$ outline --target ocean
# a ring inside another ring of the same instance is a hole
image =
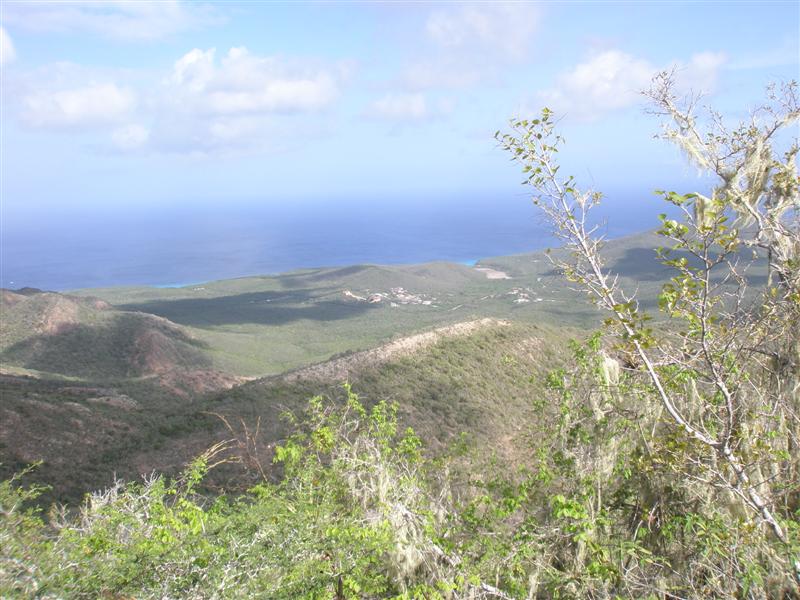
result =
[[[519,197],[500,200],[489,198],[453,198],[442,201],[276,202],[223,202],[154,209],[62,213],[58,216],[29,219],[3,218],[0,240],[0,287],[16,289],[26,286],[58,291],[82,288],[133,285],[176,286],[251,275],[275,274],[301,268],[363,264],[403,264],[439,261],[470,263],[482,258],[535,251],[555,244],[539,213],[526,198]],[[612,209],[605,232],[613,237],[655,226],[655,217],[648,212]]]

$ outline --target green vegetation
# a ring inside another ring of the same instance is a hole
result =
[[[166,389],[153,380],[128,381],[120,385],[44,379],[0,374],[0,478],[8,478],[34,462],[40,465],[26,476],[26,482],[47,485],[40,498],[42,506],[55,501],[78,503],[87,491],[103,488],[111,484],[115,476],[135,481],[163,465],[163,461],[141,461],[140,456],[145,449],[161,450],[169,437],[192,431],[206,431],[205,444],[190,450],[197,455],[213,442],[214,420],[198,411],[186,398]]]
[[[313,598],[400,595],[441,597],[448,592],[477,588],[477,576],[464,577],[443,545],[451,524],[443,520],[442,500],[431,495],[426,480],[430,466],[419,454],[420,441],[410,430],[399,434],[392,406],[380,402],[368,412],[350,392],[344,409],[332,410],[318,399],[311,402],[307,431],[298,432],[276,451],[276,460],[286,471],[281,483],[261,482],[244,496],[206,501],[194,489],[225,447],[219,446],[202,455],[177,481],[153,478],[140,485],[119,485],[89,497],[78,516],[59,515],[58,533],[51,535],[36,512],[19,508],[36,495],[36,489],[22,490],[9,481],[0,486],[0,540],[4,552],[0,581],[0,593],[4,595],[91,597],[132,594],[138,597],[304,597]]]
[[[211,363],[204,344],[190,335],[186,330],[162,318],[148,314],[115,310],[102,300],[42,292],[23,295],[4,290],[0,302],[3,317],[0,329],[0,359],[4,367],[11,366],[37,372],[82,379],[111,381],[141,377],[175,368],[184,369],[208,368]]]
[[[511,133],[496,135],[503,147],[521,164],[541,209],[565,243],[565,253],[555,259],[557,266],[607,314],[607,344],[629,365],[622,374],[620,362],[602,354],[597,366],[611,390],[599,397],[582,397],[598,421],[621,418],[636,424],[642,433],[634,445],[638,452],[657,457],[674,471],[673,488],[682,498],[670,498],[667,509],[692,501],[696,515],[746,539],[754,554],[748,559],[737,557],[726,575],[739,581],[732,588],[714,580],[715,587],[737,594],[755,588],[773,594],[783,586],[800,593],[800,557],[797,538],[800,479],[797,449],[800,394],[800,180],[797,169],[798,141],[793,139],[781,153],[779,131],[800,119],[797,82],[769,90],[767,102],[755,111],[751,120],[730,130],[718,114],[710,110],[704,123],[694,112],[694,101],[677,98],[671,73],[659,74],[648,93],[656,112],[666,118],[663,137],[677,144],[698,167],[718,175],[719,184],[710,194],[658,192],[679,210],[680,220],[661,214],[663,245],[656,249],[660,262],[674,272],[659,296],[659,310],[670,319],[667,326],[656,328],[635,292],[626,291],[600,252],[604,240],[587,216],[603,197],[598,191],[580,189],[574,177],[561,175],[557,157],[564,140],[556,133],[551,111],[544,109],[539,119],[511,121]],[[767,257],[767,275],[760,280],[749,279],[747,253]],[[614,458],[619,440],[617,435],[596,437],[598,449],[606,460]],[[575,389],[562,381],[558,385],[570,400]],[[626,387],[636,391],[636,406],[626,399]],[[767,577],[784,582],[774,588]],[[731,553],[720,553],[728,561]]]
[[[488,279],[484,273],[463,265],[440,263],[412,266],[360,266],[345,268],[309,270],[275,276],[237,279],[175,289],[141,288],[120,288],[74,292],[101,297],[120,309],[141,311],[161,316],[182,326],[196,339],[206,344],[215,369],[247,376],[267,376],[324,360],[341,353],[367,349],[398,336],[408,335],[436,327],[483,317],[493,317],[533,323],[548,322],[554,318],[571,325],[587,325],[596,320],[590,307],[576,305],[569,290],[541,252],[527,257],[532,267],[507,279]],[[362,302],[345,294],[345,290],[363,299],[380,292],[391,296],[377,303]],[[401,288],[413,298],[405,304],[391,292]],[[496,259],[488,259],[477,266],[492,266]],[[516,302],[522,293],[526,302]]]
[[[540,205],[566,245],[549,255],[491,258],[480,264],[507,273],[512,279],[488,279],[485,272],[452,265],[326,269],[168,290],[136,289],[93,291],[115,306],[79,296],[5,293],[2,301],[15,312],[2,336],[3,351],[21,374],[61,373],[60,381],[12,375],[3,376],[2,454],[13,457],[0,488],[0,596],[9,597],[517,598],[800,598],[800,200],[796,142],[782,156],[774,150],[777,131],[800,118],[796,83],[771,93],[757,120],[729,131],[713,112],[709,129],[673,96],[670,76],[663,75],[649,95],[668,121],[664,135],[721,178],[712,194],[661,192],[682,218],[663,216],[660,231],[606,244],[587,215],[602,197],[560,174],[556,158],[562,143],[549,110],[538,119],[517,120],[497,139],[522,165]],[[608,318],[599,333],[586,334],[587,313],[567,314],[567,284],[553,282],[562,275],[587,293]],[[259,360],[270,376],[229,388],[208,366],[248,373]],[[357,353],[392,336],[458,322],[456,326]],[[75,508],[46,508],[52,499],[75,500],[81,491],[101,484]],[[131,481],[146,474],[142,484],[109,480],[114,469]],[[90,385],[87,379],[105,368],[110,379]],[[89,342],[105,355],[96,359],[83,348]],[[159,342],[142,355],[142,337]],[[464,315],[495,318],[464,324]],[[34,342],[22,329],[38,329]]]
[[[82,378],[88,381],[127,379],[170,368],[211,370],[235,376],[264,377],[318,362],[342,353],[367,349],[392,339],[441,326],[486,317],[508,319],[525,323],[557,322],[576,327],[595,327],[599,321],[592,307],[579,302],[543,252],[523,255],[483,259],[477,266],[506,272],[511,279],[488,279],[485,273],[462,265],[444,263],[410,266],[365,266],[309,270],[268,277],[251,277],[177,288],[118,288],[77,291],[68,295],[34,294],[10,303],[11,292],[3,298],[3,322],[0,331],[0,358],[4,366]],[[655,309],[661,285],[666,281],[669,272],[655,260],[654,234],[643,234],[611,241],[603,254],[620,271],[624,281],[638,286],[645,305]],[[765,277],[764,264],[756,264],[748,276],[754,279]],[[372,294],[386,294],[379,303],[366,302]],[[147,355],[153,355],[154,368],[148,368]],[[54,325],[43,331],[50,314]],[[98,301],[110,303],[99,309],[94,306]]]
[[[508,471],[499,462],[476,471],[474,463],[464,462],[459,447],[435,460],[425,459],[421,438],[396,422],[396,406],[381,401],[368,410],[349,389],[342,403],[314,399],[289,438],[275,448],[273,461],[283,470],[277,483],[262,475],[266,466],[245,453],[237,456],[259,482],[244,494],[210,497],[197,493],[203,477],[234,458],[225,451],[249,446],[250,440],[239,438],[205,452],[175,481],[153,476],[141,484],[122,484],[88,496],[79,513],[53,513],[46,521],[30,504],[38,491],[8,480],[0,486],[0,592],[5,597],[240,597],[313,598],[620,597],[657,598],[666,593],[679,597],[777,597],[794,589],[778,558],[785,550],[778,540],[765,541],[729,503],[709,512],[694,488],[675,484],[675,461],[690,459],[691,450],[674,435],[648,436],[653,454],[642,453],[636,409],[638,390],[624,381],[611,389],[605,381],[598,337],[575,347],[574,368],[554,371],[547,379],[547,393],[536,402],[540,417],[530,423],[527,450],[533,460],[531,468]],[[631,412],[594,413],[581,393],[603,388]],[[798,527],[787,530],[796,549]]]
[[[282,413],[301,415],[309,398],[320,394],[331,399],[339,397],[340,380],[331,379],[273,377],[240,385],[225,391],[194,394],[188,398],[160,385],[156,379],[130,380],[116,383],[50,381],[27,377],[0,376],[0,421],[9,425],[0,429],[2,461],[0,477],[9,477],[33,461],[43,461],[25,480],[51,486],[41,498],[43,504],[54,500],[73,503],[80,501],[85,491],[109,486],[115,476],[135,480],[154,471],[174,475],[206,448],[231,435],[217,415],[225,416],[240,434],[243,423],[253,430],[259,424],[260,461],[270,465],[273,446],[292,432]],[[530,398],[536,397],[548,365],[560,364],[567,333],[550,328],[521,324],[485,326],[467,335],[445,337],[429,347],[379,363],[365,365],[350,377],[351,384],[368,405],[381,400],[397,403],[402,426],[412,426],[424,437],[430,455],[439,455],[466,433],[475,455],[499,455],[511,467],[527,453],[512,441],[526,435],[524,424],[537,418]],[[208,489],[242,490],[253,482],[240,469],[230,466],[218,468],[205,479]]]

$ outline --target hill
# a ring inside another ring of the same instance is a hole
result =
[[[230,437],[258,430],[252,449],[269,471],[274,446],[292,429],[283,413],[301,414],[312,396],[323,395],[335,400],[342,397],[341,383],[347,379],[368,405],[384,399],[398,404],[401,424],[416,428],[434,453],[443,452],[465,434],[470,446],[489,456],[496,454],[511,462],[516,444],[512,442],[535,416],[532,402],[541,383],[540,376],[558,360],[566,333],[548,327],[487,320],[469,323],[395,341],[367,353],[353,354],[288,374],[256,380],[222,391],[196,395],[189,401],[151,380],[129,381],[114,386],[39,379],[8,375],[0,377],[0,394],[3,398],[0,432],[1,478],[36,460],[44,461],[33,474],[33,479],[54,487],[44,500],[77,500],[85,491],[109,485],[116,476],[135,480],[154,471],[174,474],[213,443]],[[228,489],[252,483],[238,467],[230,466],[213,471],[209,484]],[[228,430],[220,417],[225,417],[235,432]]]
[[[225,583],[235,567],[237,587],[264,564],[257,587],[295,597],[308,589],[309,576],[322,573],[318,589],[339,596],[343,572],[331,552],[364,552],[363,565],[380,565],[388,556],[390,576],[412,556],[397,589],[425,563],[435,575],[463,564],[497,586],[480,584],[479,593],[497,597],[527,597],[534,588],[543,593],[606,586],[632,559],[674,577],[663,589],[683,590],[684,573],[671,568],[688,556],[709,557],[722,545],[761,556],[757,538],[724,538],[740,532],[739,507],[731,510],[732,521],[715,523],[710,545],[686,526],[698,518],[696,498],[679,486],[663,457],[676,457],[673,437],[657,426],[653,399],[628,382],[637,369],[626,369],[626,384],[612,384],[608,355],[576,347],[568,361],[566,337],[584,337],[597,317],[562,283],[542,254],[486,259],[473,268],[447,264],[314,270],[165,290],[142,288],[58,294],[36,290],[4,291],[0,395],[0,492],[7,506],[45,506],[57,500],[75,506],[88,490],[96,490],[78,512],[52,510],[57,528],[25,512],[7,512],[0,537],[13,543],[12,591],[27,583],[27,564],[36,564],[53,589],[140,590],[149,576],[163,596],[164,582],[197,595],[211,572]],[[666,273],[649,267],[651,254],[639,252],[642,237],[611,243],[607,257],[651,307]],[[47,485],[44,494],[15,490],[7,479],[32,462],[40,462],[22,481]],[[358,597],[377,580],[369,569],[352,591]],[[672,546],[672,531],[686,531],[687,545]],[[703,593],[720,589],[722,578],[702,582]],[[178,563],[186,575],[179,582],[170,579]],[[267,375],[245,381],[241,374],[258,370]],[[497,564],[509,564],[500,579]],[[428,587],[410,597],[428,597]],[[294,574],[288,588],[283,573]]]
[[[522,408],[539,389],[530,376],[552,366],[566,336],[578,336],[598,322],[598,314],[561,280],[544,253],[482,259],[475,267],[445,263],[402,266],[358,266],[298,271],[281,275],[228,280],[180,288],[110,288],[60,294],[35,290],[2,291],[0,339],[4,425],[0,431],[0,459],[7,474],[34,460],[45,460],[36,477],[53,484],[58,497],[107,484],[112,472],[135,478],[154,469],[172,473],[215,441],[231,434],[213,413],[224,416],[239,429],[259,423],[265,449],[285,434],[281,412],[302,410],[310,397],[321,394],[336,398],[345,379],[368,401],[397,400],[403,420],[425,434],[430,447],[441,451],[463,431],[486,448],[510,447],[508,421],[496,415],[515,415],[514,423],[533,417]],[[638,288],[643,303],[652,305],[668,272],[654,260],[652,233],[611,241],[605,250],[609,266],[622,272],[623,283]]]
[[[359,265],[349,267],[309,269],[271,276],[241,278],[175,288],[138,287],[78,290],[73,295],[100,298],[120,310],[142,312],[161,316],[179,325],[208,347],[214,369],[246,377],[273,375],[326,360],[339,353],[366,350],[398,336],[410,335],[450,324],[484,318],[508,319],[527,323],[558,322],[577,327],[591,327],[600,320],[592,306],[581,301],[552,267],[544,252],[482,260],[474,267],[450,263],[397,266]],[[664,275],[659,269],[647,235],[611,241],[608,246],[609,262],[633,282],[640,284],[646,301],[653,306]]]
[[[182,408],[187,402],[186,396],[170,392],[154,380],[127,382],[121,386],[105,383],[44,379],[37,377],[3,374],[0,380],[0,478],[7,478],[32,463],[41,462],[31,475],[31,480],[53,488],[42,498],[45,503],[53,501],[77,501],[88,491],[109,485],[115,476],[137,478],[143,474],[130,467],[129,457],[144,446],[157,446],[164,432],[185,424],[193,415]]]
[[[33,375],[46,378],[65,378],[75,380],[114,381],[147,377],[159,379],[164,385],[196,391],[229,385],[241,379],[213,371],[208,347],[184,328],[162,317],[141,312],[118,310],[102,299],[28,290],[25,294],[3,289],[0,301],[2,320],[0,324],[0,361],[4,372]]]

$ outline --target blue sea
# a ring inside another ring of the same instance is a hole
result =
[[[0,233],[0,287],[16,289],[27,286],[59,291],[81,288],[132,285],[175,286],[250,275],[272,274],[303,268],[357,264],[403,264],[442,260],[472,264],[480,258],[533,251],[554,245],[549,228],[527,198],[521,196],[508,198],[457,198],[402,201],[257,202],[209,202],[168,207],[90,211],[64,211],[25,218],[5,215]],[[606,232],[613,237],[650,228],[656,224],[653,207],[632,210],[623,203],[609,209]]]

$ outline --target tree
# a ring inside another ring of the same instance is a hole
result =
[[[800,572],[797,538],[797,512],[799,508],[800,428],[800,204],[796,139],[788,141],[782,155],[776,150],[787,130],[800,119],[796,82],[768,89],[766,102],[752,113],[749,120],[729,129],[719,113],[708,108],[699,118],[696,97],[678,98],[672,73],[661,73],[647,92],[651,112],[664,119],[661,137],[679,146],[696,167],[716,175],[720,182],[709,194],[658,192],[680,212],[680,220],[661,215],[660,233],[666,246],[655,250],[660,261],[674,269],[674,277],[664,285],[658,302],[664,319],[657,323],[641,308],[636,294],[625,291],[603,260],[604,239],[597,226],[590,225],[589,214],[603,199],[599,191],[581,189],[574,177],[560,175],[557,154],[563,144],[553,112],[545,108],[538,119],[512,119],[510,132],[495,134],[502,147],[522,164],[535,200],[570,253],[551,260],[607,314],[607,353],[616,352],[622,359],[624,377],[637,384],[637,400],[649,408],[637,411],[641,422],[645,451],[671,452],[670,466],[715,510],[723,507],[736,524],[759,526],[770,557],[796,586]],[[680,443],[669,446],[659,442],[667,437]],[[759,268],[767,269],[762,281],[756,276]],[[619,364],[608,356],[605,365]]]

